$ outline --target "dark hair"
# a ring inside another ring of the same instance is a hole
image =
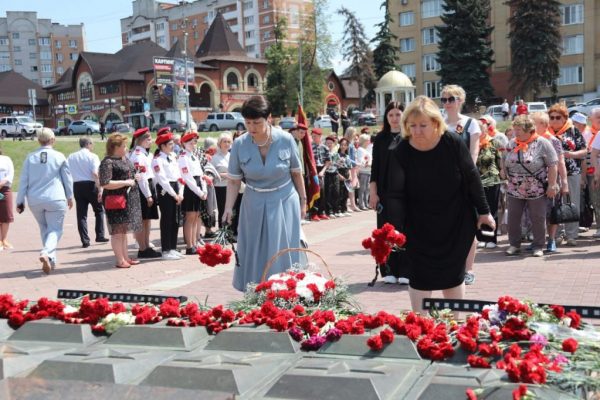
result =
[[[390,111],[394,109],[397,109],[403,112],[405,108],[404,104],[401,103],[397,101],[391,101],[387,106],[384,113],[383,120],[383,127],[382,132],[390,133],[391,131],[391,127],[387,119],[387,117]]]
[[[348,155],[349,153],[349,140],[345,138],[341,138],[339,142],[339,144],[338,153],[341,154]],[[343,151],[341,146],[343,142],[346,142],[348,146],[345,151]]]
[[[168,141],[160,144],[155,151],[154,154],[155,157],[159,155],[161,151],[163,146],[164,146],[170,142],[174,140],[172,139]]]
[[[137,138],[133,138],[130,145],[130,150],[132,150],[138,145],[141,143],[147,138],[151,136],[150,132],[147,132],[142,135],[138,136]]]
[[[271,113],[271,106],[269,102],[262,96],[257,95],[249,98],[243,103],[241,113],[244,118],[249,119],[256,119],[263,118],[267,119]]]

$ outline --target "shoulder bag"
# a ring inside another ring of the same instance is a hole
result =
[[[579,222],[580,217],[579,208],[575,204],[571,202],[570,195],[567,193],[565,202],[563,202],[563,196],[559,196],[557,199],[553,200],[553,204],[552,208],[550,212],[549,221],[550,224],[557,224],[575,222]]]

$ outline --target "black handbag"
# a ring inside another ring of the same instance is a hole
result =
[[[549,222],[551,224],[557,224],[575,222],[579,222],[580,217],[579,208],[578,206],[571,202],[570,195],[568,194],[565,196],[567,201],[563,202],[562,195],[555,199],[550,213]]]

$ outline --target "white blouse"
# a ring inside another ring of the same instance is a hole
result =
[[[5,180],[9,181],[3,186],[11,187],[12,183],[14,179],[14,166],[12,161],[9,157],[4,155],[0,155],[0,181]]]

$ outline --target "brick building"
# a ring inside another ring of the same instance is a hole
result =
[[[35,108],[36,119],[41,122],[45,123],[49,121],[49,114],[47,94],[43,88],[38,84],[26,78],[22,75],[14,71],[0,72],[0,116],[19,115],[33,115],[33,111],[32,107],[29,103],[28,92],[29,89],[36,89],[37,104]]]

